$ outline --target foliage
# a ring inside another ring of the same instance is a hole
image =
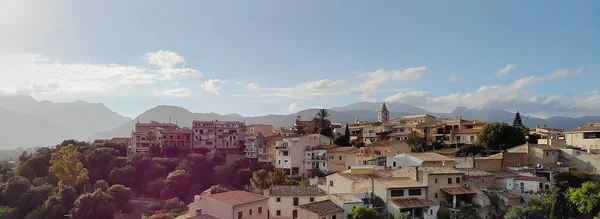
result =
[[[284,171],[280,169],[277,169],[269,173],[268,176],[269,184],[272,185],[285,185],[289,184],[289,183],[285,175],[285,173]]]
[[[543,210],[543,209],[538,206],[528,206],[524,208],[510,208],[508,212],[505,216],[504,218],[507,219],[537,219],[544,218],[545,214]]]
[[[330,115],[327,109],[319,109],[316,115],[313,119],[313,123],[317,128],[318,133],[332,138],[333,134],[331,127],[331,122],[328,118]]]
[[[457,218],[466,219],[478,219],[480,218],[477,213],[475,208],[470,204],[466,204],[462,206],[461,205],[459,213],[457,214]]]
[[[377,212],[372,208],[368,208],[361,206],[360,206],[351,210],[350,214],[352,217],[352,219],[377,219],[378,217]]]
[[[54,187],[50,185],[43,185],[41,186],[33,187],[24,194],[22,195],[21,200],[21,204],[17,208],[20,216],[25,216],[27,213],[32,211],[43,204],[49,196],[53,195]]]
[[[149,151],[150,156],[154,157],[158,157],[162,156],[162,154],[161,147],[158,145],[154,144],[150,146]]]
[[[310,186],[310,182],[309,181],[305,179],[301,179],[300,184],[302,186]]]
[[[569,210],[568,201],[566,195],[568,187],[568,183],[564,182],[561,182],[559,187],[555,190],[553,191],[552,195],[548,198],[547,198],[551,203],[550,219],[568,219],[569,217]]]
[[[61,186],[59,189],[58,193],[51,196],[46,200],[42,208],[37,211],[44,211],[48,218],[61,218],[65,215],[69,213],[69,212],[73,207],[74,203],[77,198],[77,194],[75,190],[71,187]]]
[[[402,213],[398,213],[400,214],[398,215],[393,219],[408,219],[412,218],[411,215],[411,213],[409,212],[400,212]]]
[[[426,144],[425,140],[424,139],[419,137],[415,132],[413,132],[408,135],[408,138],[406,142],[411,146],[411,151],[414,152],[424,152],[424,147]]]
[[[131,186],[135,181],[136,171],[134,167],[130,165],[125,166],[127,167],[117,168],[113,169],[110,173],[109,178],[108,176],[109,181],[113,184],[120,184],[128,186]]]
[[[519,111],[517,111],[514,118],[513,123],[513,127],[517,128],[518,130],[522,130],[524,127]]]
[[[442,141],[432,141],[432,143],[431,143],[434,150],[440,150],[446,147],[445,143]]]
[[[599,213],[600,209],[600,184],[596,182],[590,182],[592,181],[583,183],[581,188],[575,189],[571,189],[569,193],[569,197],[570,201],[574,204],[581,213],[594,215]]]
[[[159,197],[162,190],[165,186],[165,183],[163,179],[157,179],[148,183],[146,187],[145,194],[149,197],[157,198]]]
[[[109,195],[101,190],[97,190],[92,193],[87,193],[82,195],[75,201],[74,206],[70,213],[72,214],[72,218],[79,219],[97,219],[112,218],[115,211],[114,198]]]
[[[30,180],[32,180],[35,178],[48,176],[48,169],[50,165],[47,158],[45,156],[41,155],[37,155],[33,156],[29,156],[24,163],[23,163],[17,167],[17,174],[26,178]]]
[[[93,186],[93,190],[96,191],[94,190],[100,189],[105,192],[107,191],[109,187],[107,182],[103,180],[99,180],[95,182]]]
[[[87,168],[89,172],[89,177],[91,182],[94,182],[100,179],[106,179],[109,175],[111,171],[110,166],[105,164],[109,164],[114,158],[119,156],[119,151],[109,148],[95,148],[84,153],[84,158],[83,163]]]
[[[456,153],[455,155],[458,157],[464,157],[480,155],[485,155],[486,153],[486,149],[484,146],[477,142],[474,143],[469,145],[465,145],[460,148]]]
[[[244,168],[238,170],[236,175],[235,182],[238,187],[238,188],[243,189],[245,185],[249,183],[250,180],[253,176],[253,174],[250,168]]]
[[[437,218],[440,219],[450,219],[451,217],[451,213],[449,209],[444,207],[443,208],[439,208],[438,212],[437,213]]]
[[[581,187],[584,182],[591,181],[591,175],[584,172],[573,171],[571,172],[563,172],[559,173],[557,177],[557,181],[560,182],[564,181],[568,182],[570,187],[579,188]]]
[[[31,187],[31,183],[27,179],[20,176],[14,176],[9,178],[2,191],[2,205],[12,207],[17,207],[23,204],[28,200],[22,200],[23,194],[29,191]]]
[[[380,207],[384,207],[386,204],[383,200],[383,199],[378,196],[375,195],[373,198],[372,203],[373,207],[377,207],[376,208]]]
[[[9,219],[18,218],[16,209],[15,208],[11,208],[6,206],[0,206],[0,219]]]
[[[537,144],[539,139],[540,139],[543,137],[539,134],[535,133],[531,134],[528,133],[526,134],[527,138],[527,142],[533,144]]]
[[[214,175],[214,166],[212,162],[203,155],[193,153],[185,157],[179,164],[176,169],[179,170],[183,170],[191,175],[191,183],[199,183],[206,186],[215,184]]]
[[[229,190],[225,188],[220,185],[215,185],[211,186],[208,190],[207,188],[208,194],[215,194],[222,193],[230,191]]]
[[[524,133],[520,130],[516,128],[505,123],[496,123],[490,123],[485,125],[480,132],[477,137],[478,141],[482,144],[489,150],[503,150],[517,146],[525,143],[525,137]]]
[[[115,199],[116,208],[119,209],[125,207],[129,202],[132,197],[133,194],[131,189],[119,184],[117,184],[112,186],[106,191]]]
[[[345,145],[340,145],[343,146],[351,146],[351,136],[348,124],[347,122],[345,129],[345,131],[344,136],[345,140],[344,142],[348,144]]]
[[[182,199],[185,198],[188,186],[190,185],[190,180],[191,176],[183,170],[177,170],[170,173],[165,181],[165,186],[160,193],[160,197],[166,199],[176,197],[178,197]]]
[[[259,170],[254,172],[252,178],[250,179],[250,183],[254,189],[260,190],[264,190],[269,188],[270,186],[270,181],[268,178],[269,174],[266,169],[261,169]]]
[[[85,184],[89,178],[87,169],[83,165],[80,161],[82,156],[75,146],[71,144],[63,147],[57,152],[53,153],[50,161],[51,167],[50,165],[49,171],[55,175],[60,178],[59,185],[65,185],[75,187]]]
[[[225,159],[224,160],[223,156],[219,155],[214,155],[212,159],[213,164],[216,165],[222,165],[224,163]]]

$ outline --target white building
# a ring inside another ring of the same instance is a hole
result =
[[[332,145],[324,145],[318,146],[312,148],[308,148],[305,151],[304,164],[306,172],[306,176],[310,178],[312,177],[316,177],[319,171],[324,172],[328,172],[328,166],[327,161],[328,155],[327,150],[336,146]]]
[[[252,136],[247,136],[246,135],[244,144],[245,146],[244,153],[245,151],[245,158],[250,160],[257,161],[258,160],[258,156],[259,148],[264,149],[266,146],[266,139],[260,132],[258,135]]]
[[[270,218],[279,219],[289,219],[298,218],[298,206],[310,203],[316,202],[316,199],[327,195],[325,192],[316,186],[305,186],[285,185],[283,186],[271,186],[266,195],[269,198],[268,202]]]
[[[329,196],[323,197],[318,199],[318,201],[330,200],[337,205],[343,208],[344,209],[343,214],[343,218],[348,218],[349,213],[350,215],[351,210],[357,207],[361,206],[370,207],[366,205],[365,205],[363,200],[360,198],[364,198],[365,194],[358,194],[356,195],[348,193],[342,193],[338,194],[330,194]]]
[[[404,153],[391,157],[387,157],[386,160],[386,167],[394,169],[396,168],[409,167],[417,167],[422,165],[423,162],[424,161],[408,154]]]
[[[318,134],[308,134],[306,135],[300,135],[285,137],[281,141],[277,141],[275,147],[276,151],[275,168],[283,170],[288,176],[305,176],[313,173],[312,169],[307,169],[306,151],[312,151],[312,148],[322,145],[331,145],[331,138]],[[323,163],[326,163],[326,157],[324,157]],[[311,168],[313,162],[311,162]]]

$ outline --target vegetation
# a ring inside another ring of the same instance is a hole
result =
[[[400,214],[398,215],[393,219],[408,219],[412,218],[411,215],[411,213],[409,212],[400,212],[402,213],[398,213]]]
[[[557,179],[558,182],[562,182],[564,181],[568,182],[570,187],[576,188],[580,188],[582,185],[584,183],[592,180],[591,175],[583,172],[572,171],[574,172],[563,172],[558,174]]]
[[[466,219],[478,219],[480,218],[477,213],[475,208],[472,205],[468,204],[464,204],[466,205],[461,206],[459,213],[457,214],[457,218]]]
[[[439,208],[438,212],[437,213],[437,218],[440,219],[451,219],[451,213],[449,209],[444,207],[443,208]]]
[[[350,215],[349,213],[349,218],[356,219],[376,219],[378,218],[378,214],[377,213],[374,209],[370,208],[363,207],[362,205],[351,210]]]
[[[424,139],[419,137],[416,133],[412,132],[414,133],[409,134],[407,141],[407,142],[411,147],[411,151],[414,152],[424,152],[426,143]]]
[[[486,149],[484,146],[477,142],[476,142],[473,144],[463,146],[456,152],[456,156],[459,157],[466,157],[470,156],[474,157],[478,155],[486,155]]]
[[[327,109],[319,109],[316,115],[313,119],[313,123],[317,128],[317,133],[330,137],[332,137],[333,133],[331,127],[331,122],[328,118],[330,115]]]
[[[517,111],[514,118],[513,123],[513,127],[519,130],[524,130],[522,129],[526,126],[523,125],[521,117],[519,111]]]
[[[71,186],[76,188],[88,182],[89,178],[88,171],[80,161],[82,156],[75,146],[71,144],[63,147],[57,152],[53,153],[50,161],[48,162],[52,165],[49,169],[49,171],[60,178],[59,185]]]
[[[569,198],[575,207],[576,206],[578,211],[583,214],[596,215],[600,212],[600,184],[596,182],[590,182],[586,182],[582,184],[581,188],[575,189],[571,189],[569,192]]]
[[[479,133],[477,138],[479,142],[483,145],[489,150],[505,150],[525,143],[525,136],[523,132],[519,129],[509,125],[505,123],[490,123],[485,125]]]

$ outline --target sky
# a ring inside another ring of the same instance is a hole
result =
[[[512,1],[331,1],[315,0],[293,1],[266,0],[248,1],[170,1],[144,0],[66,1],[0,0],[0,94],[28,94],[41,101],[68,102],[79,100],[102,103],[121,115],[133,117],[157,105],[177,105],[194,112],[237,113],[246,116],[293,113],[303,109],[341,106],[361,101],[404,102],[435,112],[451,112],[455,107],[504,109],[538,117],[600,115],[600,1]]]

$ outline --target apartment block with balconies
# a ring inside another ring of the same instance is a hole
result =
[[[204,148],[209,149],[211,154],[240,154],[245,147],[245,126],[243,122],[235,121],[218,121],[193,121],[193,125],[192,129],[194,134],[193,145],[196,148]]]
[[[297,176],[306,175],[307,168],[306,167],[305,154],[307,150],[310,150],[314,147],[322,145],[331,145],[331,138],[318,134],[308,134],[306,135],[300,135],[284,137],[283,139],[275,142],[276,157],[275,168],[283,170],[288,176]]]
[[[162,148],[163,146],[174,147],[192,147],[192,130],[185,128],[180,128],[178,125],[170,123],[161,123],[154,121],[146,123],[136,123],[134,129],[131,134],[131,143],[128,152],[129,156],[138,153],[149,153],[150,147],[155,146],[159,146]]]

